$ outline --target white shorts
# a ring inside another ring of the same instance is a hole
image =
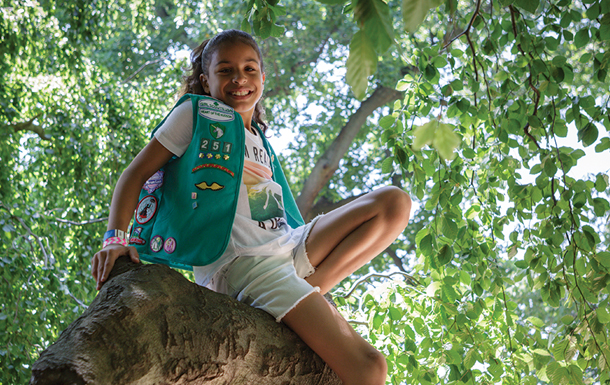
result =
[[[231,262],[226,265],[213,276],[207,285],[207,287],[217,292],[229,295],[239,301],[263,310],[275,317],[277,323],[302,300],[314,292],[320,292],[319,287],[312,287],[304,278],[314,273],[315,269],[311,264],[306,252],[305,242],[317,218],[305,226],[300,242],[293,250],[287,253],[270,256],[249,256],[237,257]]]

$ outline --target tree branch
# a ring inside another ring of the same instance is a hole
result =
[[[297,199],[297,204],[303,216],[307,217],[313,205],[313,201],[320,191],[333,175],[338,168],[340,160],[344,157],[356,136],[366,121],[368,116],[376,109],[388,103],[396,100],[402,97],[402,93],[393,89],[383,86],[379,86],[371,96],[363,102],[356,112],[352,115],[347,123],[341,130],[339,134],[324,153],[318,160],[304,184],[300,194]]]
[[[43,115],[43,111],[36,115],[36,116],[25,122],[7,125],[8,128],[13,128],[14,132],[18,132],[24,130],[33,132],[39,135],[42,140],[49,140],[52,138],[46,134],[44,129],[39,125],[35,124],[34,121]]]

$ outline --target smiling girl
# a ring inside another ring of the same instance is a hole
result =
[[[108,226],[102,249],[92,258],[92,274],[99,290],[120,255],[129,255],[134,262],[145,260],[193,270],[197,283],[265,311],[297,333],[338,375],[345,384],[385,384],[387,368],[384,356],[366,342],[322,296],[338,283],[384,250],[406,228],[412,203],[406,193],[396,187],[383,187],[304,225],[277,158],[264,135],[267,128],[259,101],[264,91],[265,74],[261,52],[253,38],[245,32],[230,29],[203,43],[192,52],[190,75],[185,78],[180,99],[169,114],[157,127],[150,142],[136,157],[120,177],[113,195]],[[125,233],[135,208],[136,213],[130,237]]]

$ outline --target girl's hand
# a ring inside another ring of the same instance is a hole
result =
[[[124,246],[117,244],[112,244],[107,246],[95,254],[91,262],[92,274],[97,284],[97,290],[101,290],[102,283],[106,281],[112,269],[117,258],[123,255],[129,255],[131,259],[134,263],[140,263],[139,256],[134,246]]]

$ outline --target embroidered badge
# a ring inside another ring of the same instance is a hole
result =
[[[215,139],[219,139],[220,138],[224,135],[226,128],[225,126],[219,123],[213,123],[211,124],[210,125],[210,131],[212,135]]]
[[[198,203],[197,202],[193,202],[192,207],[194,209],[196,209],[198,207]]]
[[[211,153],[209,153],[205,156],[208,156],[206,157],[210,159],[213,158],[213,154]]]
[[[153,252],[159,252],[163,247],[163,238],[159,235],[157,235],[152,238],[150,242],[150,247]]]
[[[196,192],[192,192],[191,197],[193,199],[197,199],[197,194]]]
[[[157,200],[153,195],[148,195],[141,199],[139,203],[136,210],[136,222],[140,224],[144,224],[150,221],[155,214],[157,210]]]
[[[211,163],[207,163],[209,164],[205,164],[199,165],[192,169],[192,173],[205,168],[214,168],[225,172],[234,177],[234,172],[223,166],[217,164]]]
[[[205,181],[194,185],[198,188],[202,190],[205,190],[210,189],[213,191],[217,191],[222,189],[226,186],[223,186],[215,182],[214,182],[210,185],[208,185]]]
[[[214,121],[221,122],[228,122],[234,120],[234,109],[216,100],[203,99],[199,100],[198,107],[198,112],[200,116],[207,118]]]
[[[220,159],[221,157],[221,155],[220,154],[216,154],[215,157],[215,159]]]
[[[151,194],[163,185],[164,174],[164,170],[159,170],[149,178],[145,183],[143,187],[144,190]]]
[[[225,161],[228,160],[229,160],[229,155],[224,155],[223,158]]]
[[[172,237],[166,239],[163,247],[165,252],[169,254],[173,253],[175,251],[176,247],[176,240]]]
[[[209,149],[209,145],[210,141],[208,138],[203,138],[201,142],[200,149],[203,150],[207,150]]]
[[[211,142],[212,146],[212,151],[215,152],[219,152],[221,143],[220,141],[213,141]]]
[[[142,227],[135,227],[133,231],[132,235],[129,240],[130,245],[131,244],[143,245],[147,242],[142,238],[140,236],[143,229]]]

